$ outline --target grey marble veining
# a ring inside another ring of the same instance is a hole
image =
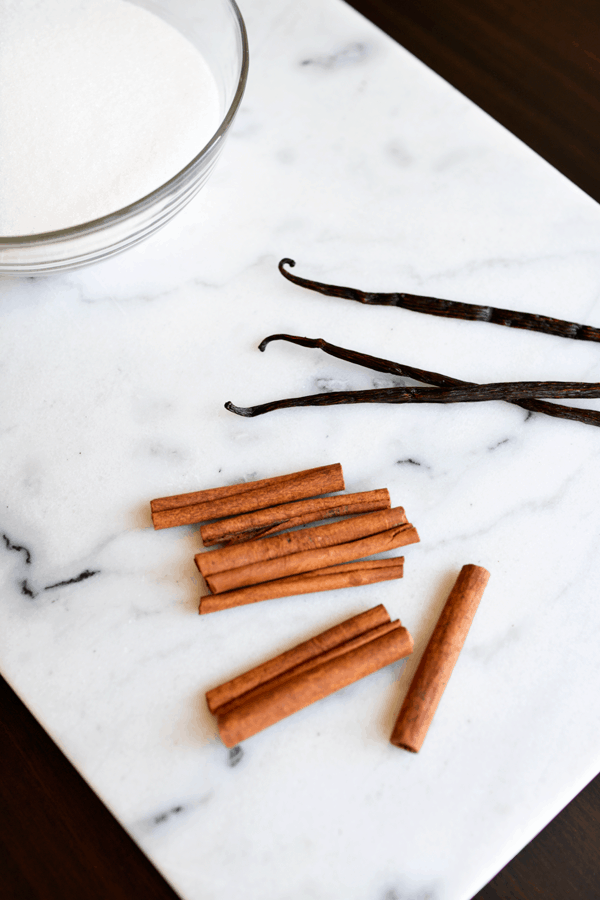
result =
[[[304,348],[276,342],[259,354],[259,340],[273,332],[299,333],[467,380],[600,380],[597,346],[479,323],[459,322],[321,296],[293,286],[276,271],[280,257],[294,257],[298,275],[378,291],[398,290],[525,310],[600,326],[600,213],[596,204],[477,108],[339,0],[244,0],[252,58],[247,96],[219,166],[197,199],[152,240],[99,265],[70,274],[0,282],[2,503],[0,510],[1,670],[74,764],[185,900],[222,900],[240,892],[250,900],[467,900],[600,769],[597,648],[600,625],[599,429],[537,415],[503,403],[292,409],[246,420],[224,410],[227,399],[242,406],[319,391],[385,386],[401,382]],[[279,474],[341,461],[348,491],[385,487],[418,528],[422,543],[407,548],[403,581],[273,601],[203,617],[196,615],[202,585],[192,559],[201,545],[196,527],[153,532],[147,503],[153,497]],[[341,620],[381,602],[412,631],[415,653],[228,751],[203,700],[206,690]],[[455,577],[464,562],[485,565],[493,575],[422,751],[415,757],[388,744],[391,728],[416,665]]]

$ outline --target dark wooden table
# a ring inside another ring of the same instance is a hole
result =
[[[351,4],[534,149],[593,198],[600,202],[600,0],[350,0]],[[0,679],[1,740],[0,745],[0,897],[14,900],[176,900],[176,895],[84,782],[6,684]],[[478,894],[475,900],[599,900],[600,896],[600,775]]]

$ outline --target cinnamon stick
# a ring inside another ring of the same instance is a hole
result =
[[[275,506],[214,522],[210,522],[200,527],[200,534],[205,547],[224,542],[230,543],[246,541],[322,519],[353,515],[384,509],[391,507],[388,489],[380,489],[332,497],[318,497]]]
[[[390,622],[390,617],[383,604],[349,618],[282,653],[276,657],[207,692],[206,697],[209,709],[213,712],[220,706],[295,667],[376,627]]]
[[[321,662],[310,669],[278,682],[226,712],[217,715],[218,726],[221,738],[227,747],[231,747],[262,730],[318,700],[410,654],[413,644],[411,636],[406,629],[400,626],[381,636],[325,662]]]
[[[406,516],[402,506],[392,509],[386,509],[327,524],[264,538],[258,541],[236,544],[200,553],[195,556],[196,565],[205,578],[215,573],[285,556],[302,551],[344,543],[384,531],[407,522]]]
[[[490,575],[486,569],[475,565],[464,565],[445,605],[421,660],[404,701],[390,739],[392,744],[415,753],[420,750],[434,715],[462,648]]]
[[[326,547],[319,547],[276,558],[257,562],[205,576],[209,589],[215,594],[257,584],[359,559],[420,541],[415,527],[407,523],[361,539]]]
[[[151,500],[151,513],[155,529],[191,524],[243,513],[262,508],[322,494],[343,490],[344,484],[341,464],[333,464],[276,477],[189,493]]]
[[[404,556],[390,559],[369,560],[328,567],[296,576],[292,576],[215,595],[209,594],[200,598],[199,613],[205,614],[265,600],[374,583],[403,577]]]
[[[216,716],[221,716],[254,698],[260,696],[276,687],[289,681],[296,676],[341,656],[392,631],[403,628],[399,619],[395,621],[383,624],[367,631],[350,640],[319,655],[285,672],[247,692],[218,707],[215,711]]]

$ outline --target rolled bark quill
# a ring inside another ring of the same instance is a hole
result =
[[[359,559],[420,541],[415,527],[407,523],[361,539],[324,547],[319,547],[222,571],[204,577],[212,593],[216,594],[295,575]]]
[[[372,629],[303,663],[263,684],[219,707],[216,714],[220,717],[248,703],[256,698],[263,698],[266,694],[287,684],[298,676],[339,658],[391,632],[404,630],[399,620],[395,620]]]
[[[201,526],[200,534],[205,547],[220,543],[235,543],[251,540],[322,519],[341,517],[385,509],[391,506],[388,489],[380,489],[331,497],[318,497],[287,503],[210,523]]]
[[[276,477],[215,488],[152,500],[150,505],[154,529],[159,529],[237,515],[270,506],[343,490],[345,486],[341,464],[334,464]]]
[[[396,746],[415,753],[420,750],[432,720],[462,648],[474,616],[490,576],[486,569],[475,565],[464,565],[445,605],[414,676],[396,722],[390,740]]]
[[[207,692],[206,697],[209,709],[213,714],[220,707],[291,669],[332,649],[358,636],[382,625],[390,623],[390,616],[382,603],[375,607],[356,615],[297,645],[274,658],[251,669],[239,676]]]
[[[199,614],[205,614],[265,600],[369,584],[403,577],[404,557],[390,559],[368,560],[324,568],[297,575],[214,595],[209,594],[202,597],[199,606]]]
[[[275,677],[257,682],[253,688],[213,708],[217,718],[220,735],[225,745],[230,747],[318,700],[410,654],[413,644],[411,636],[398,620],[392,623],[388,621],[313,656],[292,668],[284,669]]]
[[[276,559],[294,553],[320,547],[325,547],[368,536],[408,522],[403,507],[397,507],[365,514],[335,522],[267,537],[260,540],[230,545],[196,554],[195,561],[199,570],[204,577],[227,570],[267,560]]]
[[[217,715],[218,726],[222,741],[227,747],[231,747],[313,703],[378,670],[409,655],[412,650],[412,640],[407,630],[400,626],[391,631],[337,657],[279,682],[248,699],[248,701]]]

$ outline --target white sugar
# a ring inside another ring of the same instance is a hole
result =
[[[157,188],[189,163],[213,135],[219,123],[219,103],[216,84],[203,57],[184,36],[153,14],[124,0],[0,0],[0,234],[5,236],[38,233],[76,225],[118,210]]]

